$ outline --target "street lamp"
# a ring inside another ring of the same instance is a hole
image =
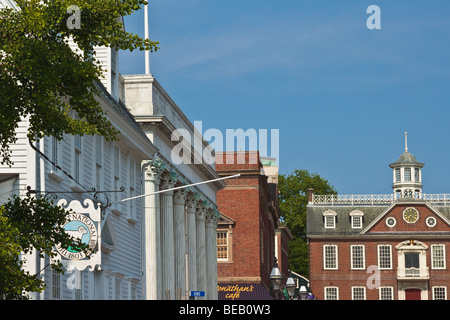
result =
[[[286,287],[287,291],[290,298],[291,299],[292,299],[295,293],[296,285],[293,278],[292,277],[291,273],[288,279],[287,278]]]
[[[273,289],[276,293],[277,297],[280,290],[282,278],[282,275],[279,268],[277,263],[277,259],[275,258],[274,266],[270,274],[270,279]]]
[[[307,290],[305,286],[303,285],[302,285],[299,290],[299,294],[300,300],[306,300],[307,292]]]

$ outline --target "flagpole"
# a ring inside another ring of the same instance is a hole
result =
[[[145,33],[145,39],[149,39],[149,19],[148,8],[148,4],[146,4],[144,8],[144,17],[145,23],[144,21]],[[150,52],[147,50],[145,50],[145,74],[149,75],[150,73]]]
[[[181,186],[168,189],[166,189],[150,193],[124,199],[113,202],[111,204],[127,201],[139,198],[156,194],[179,189],[186,188],[192,186],[209,183],[221,180],[238,177],[241,174],[237,174],[235,175],[229,176],[215,179],[196,183]]]

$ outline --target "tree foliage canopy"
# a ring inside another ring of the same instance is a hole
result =
[[[158,49],[157,43],[126,32],[120,18],[129,15],[147,2],[143,0],[15,0],[20,10],[0,9],[0,89],[0,156],[0,163],[11,165],[11,154],[9,146],[17,140],[16,131],[19,122],[27,116],[29,120],[28,137],[33,141],[47,135],[62,139],[63,134],[100,134],[112,140],[117,134],[95,97],[98,92],[96,84],[102,76],[101,66],[94,61],[95,46],[105,46],[120,50],[132,50],[136,49],[154,51]],[[75,4],[80,10],[80,28],[72,28],[69,22],[73,14],[67,9]],[[80,50],[76,53],[69,45],[69,38],[73,40]],[[69,110],[74,110],[79,116],[75,119]]]
[[[326,179],[317,174],[312,174],[306,170],[302,169],[297,169],[287,175],[279,175],[279,196],[280,216],[291,232],[294,239],[290,242],[289,249],[289,258],[291,270],[298,272],[306,277],[309,273],[308,266],[308,252],[306,234],[307,234],[306,225],[306,211],[308,203],[308,189],[313,188],[315,194],[337,194],[337,191],[329,183]]]
[[[41,292],[44,288],[44,283],[39,274],[31,274],[22,268],[24,263],[19,254],[25,254],[35,250],[41,258],[45,255],[51,258],[55,256],[54,245],[59,244],[64,248],[75,247],[79,250],[88,253],[88,245],[81,243],[80,239],[74,239],[67,234],[62,227],[66,218],[66,214],[71,212],[54,205],[53,201],[40,197],[20,197],[14,196],[6,203],[0,207],[0,299],[27,299],[26,292]],[[61,263],[50,259],[50,267],[58,272],[64,272]]]
[[[64,134],[79,135],[101,134],[109,140],[117,138],[117,132],[107,117],[96,98],[99,92],[97,85],[104,71],[95,60],[95,46],[110,47],[116,50],[140,50],[157,51],[157,43],[125,31],[121,18],[131,14],[148,2],[144,0],[15,0],[18,9],[0,9],[0,164],[12,165],[10,146],[17,141],[17,128],[24,119],[28,120],[27,136],[32,143],[45,136],[53,136],[61,140]],[[24,291],[43,291],[43,283],[37,274],[30,274],[23,269],[19,254],[35,250],[41,255],[53,256],[53,245],[60,243],[63,248],[74,247],[85,249],[81,243],[76,243],[59,227],[64,221],[67,211],[42,198],[27,197],[14,197],[0,207],[0,299],[25,299]],[[74,14],[69,8],[79,8],[79,26],[73,27],[70,22]],[[60,264],[52,262],[51,267],[58,272],[63,272]],[[69,44],[69,38],[79,47],[78,51],[73,50]]]

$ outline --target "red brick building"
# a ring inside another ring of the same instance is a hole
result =
[[[266,175],[258,152],[226,152],[216,154],[216,170],[219,176],[226,176],[240,174],[238,178],[225,180],[228,185],[217,193],[217,199],[218,209],[221,215],[217,230],[219,299],[271,299],[269,275],[274,265],[275,254],[275,231],[279,226],[278,192],[276,181],[270,175]],[[279,249],[285,256],[282,260],[287,262],[287,251]],[[287,276],[287,264],[284,268]]]
[[[447,300],[450,283],[450,267],[448,250],[450,250],[450,208],[448,195],[422,194],[422,164],[406,149],[398,160],[390,165],[393,170],[393,193],[385,195],[315,195],[310,191],[307,213],[307,223],[310,254],[310,286],[313,293],[318,299],[349,300]]]

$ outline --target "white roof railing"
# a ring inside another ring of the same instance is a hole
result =
[[[363,204],[367,205],[386,204],[391,204],[396,201],[400,199],[413,199],[424,200],[428,202],[435,203],[441,203],[445,204],[450,203],[450,194],[434,194],[414,193],[406,195],[401,195],[392,193],[394,194],[359,194],[337,195],[313,195],[312,205],[359,205]]]

